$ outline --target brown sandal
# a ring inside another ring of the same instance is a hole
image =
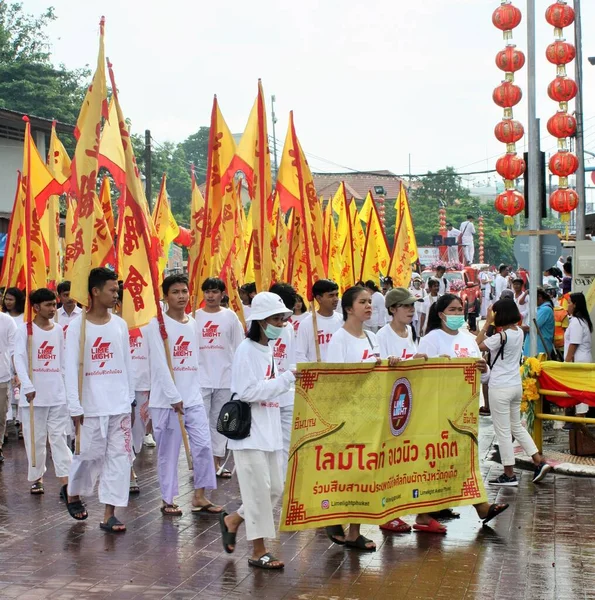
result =
[[[168,516],[182,516],[183,513],[181,508],[175,504],[163,504],[160,509],[163,515]]]

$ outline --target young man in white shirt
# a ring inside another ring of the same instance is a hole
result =
[[[55,472],[62,486],[68,483],[68,475],[73,456],[67,444],[66,431],[70,427],[63,374],[64,366],[64,333],[61,325],[53,321],[56,313],[56,298],[54,292],[45,288],[41,288],[30,294],[29,300],[35,313],[32,325],[31,347],[32,365],[29,364],[29,338],[26,323],[22,324],[17,331],[14,356],[15,369],[21,383],[20,407],[23,417],[22,423],[26,453],[29,465],[28,472],[28,481],[33,483],[29,493],[36,495],[44,493],[43,476],[46,470],[46,447],[49,440]],[[31,450],[30,410],[33,410],[35,437],[34,441],[36,465],[32,467]]]
[[[221,303],[226,290],[225,284],[221,279],[213,277],[205,280],[201,286],[205,302],[204,308],[197,311],[195,315],[199,338],[199,350],[198,354],[199,368],[198,374],[203,402],[209,422],[211,443],[217,477],[227,479],[231,478],[231,472],[223,466],[226,451],[227,439],[217,432],[217,420],[223,405],[230,400],[231,372],[233,358],[236,350],[245,337],[242,325],[235,313],[230,309],[222,308]]]
[[[325,361],[327,348],[334,333],[343,326],[343,316],[335,312],[339,301],[338,294],[338,285],[330,280],[322,279],[315,282],[312,287],[312,294],[318,304],[317,317],[317,336],[321,362]],[[317,358],[312,316],[310,315],[303,320],[298,332],[296,350],[296,363],[316,362]]]
[[[15,337],[17,329],[14,319],[4,312],[0,312],[0,464],[4,463],[4,457],[2,451],[2,446],[5,438],[7,414],[9,407],[10,401],[9,391],[12,386],[12,373],[11,356],[14,346]]]
[[[75,300],[70,297],[71,281],[64,281],[57,285],[57,293],[62,306],[57,311],[57,320],[66,333],[69,323],[76,318],[82,311],[82,309],[78,307]]]
[[[199,372],[199,335],[196,321],[185,312],[189,299],[188,278],[183,275],[170,275],[163,280],[162,287],[163,293],[168,309],[163,318],[168,341],[169,357],[166,357],[164,343],[157,320],[153,320],[147,328],[151,377],[150,409],[154,434],[157,444],[158,475],[162,499],[161,513],[165,516],[181,516],[183,510],[173,502],[178,492],[178,462],[182,440],[179,415],[181,415],[188,438],[193,463],[194,495],[192,502],[192,513],[219,514],[223,509],[211,503],[205,495],[205,489],[216,489],[216,480],[208,422],[200,389]]]
[[[115,507],[127,507],[129,496],[129,479],[133,456],[131,428],[131,408],[135,400],[129,343],[128,328],[124,320],[110,312],[117,303],[119,287],[116,274],[108,268],[94,268],[89,275],[89,294],[92,299],[84,321],[82,316],[70,322],[66,337],[66,353],[65,376],[67,400],[76,431],[80,433],[80,454],[74,456],[69,475],[67,507],[72,517],[82,521],[89,516],[79,496],[92,495],[97,479],[99,500],[105,507],[104,519],[99,528],[111,533],[123,533],[127,528],[115,517]],[[80,341],[84,334],[84,345],[82,363],[82,394],[79,393],[79,365]]]
[[[439,289],[438,291],[439,295],[444,295],[450,291],[450,286],[448,281],[445,276],[446,270],[444,266],[438,266],[435,270],[434,278],[439,284]],[[429,279],[427,287],[429,293]]]
[[[501,264],[499,267],[499,272],[495,280],[495,301],[499,300],[503,290],[511,288],[509,273],[509,269],[507,265]]]
[[[251,310],[251,306],[252,300],[257,293],[256,286],[255,282],[249,282],[251,283],[246,283],[240,287],[239,292],[240,298],[242,303],[242,307],[244,315],[244,320],[248,329],[249,327],[250,318]]]
[[[461,235],[460,239],[463,246],[464,257],[467,265],[473,264],[474,258],[474,236],[476,232],[473,221],[474,221],[473,215],[468,215],[466,221],[462,222],[460,227]]]
[[[431,307],[438,299],[442,294],[439,293],[440,286],[438,280],[431,277],[428,281],[428,294],[425,298],[423,304],[423,309],[421,313],[419,326],[420,332],[420,337],[424,335],[426,330],[429,313]]]

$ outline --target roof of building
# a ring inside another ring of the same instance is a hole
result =
[[[50,132],[54,120],[27,114],[21,112],[4,108],[0,108],[0,121],[3,121],[9,124],[13,127],[25,129],[25,124],[23,120],[23,116],[28,116],[30,120],[32,127]],[[72,135],[75,126],[58,121],[56,121],[56,130],[60,133],[66,133]]]
[[[396,199],[399,193],[402,180],[393,173],[387,170],[380,170],[376,171],[349,172],[339,173],[313,173],[314,184],[317,191],[318,195],[326,198],[334,195],[342,180],[345,184],[346,191],[349,199],[352,197],[358,200],[364,200],[369,190],[375,198],[379,196],[374,190],[375,186],[383,186],[385,193],[384,197],[387,199]]]

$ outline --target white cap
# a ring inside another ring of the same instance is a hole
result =
[[[284,304],[282,299],[276,294],[269,292],[260,292],[253,297],[251,305],[250,320],[253,321],[263,320],[274,315],[283,315],[283,317],[288,317],[292,315],[293,311],[289,310]]]

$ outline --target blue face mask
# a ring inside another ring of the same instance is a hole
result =
[[[464,315],[445,315],[445,321],[447,328],[455,331],[460,329],[464,325],[465,321]]]
[[[270,340],[274,340],[278,339],[281,335],[283,331],[283,327],[279,327],[271,325],[272,324],[268,324],[263,330],[266,336]]]

